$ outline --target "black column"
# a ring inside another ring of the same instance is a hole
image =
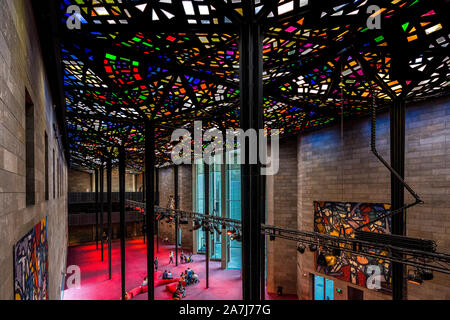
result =
[[[179,185],[178,186],[179,168],[175,164],[174,169],[174,195],[175,209],[179,209],[179,200],[178,193]],[[175,220],[175,263],[177,267],[178,265],[178,258],[179,238],[179,234],[178,230],[179,226],[179,219],[178,214]]]
[[[240,142],[245,151],[244,163],[241,170],[241,212],[243,240],[242,248],[243,300],[260,300],[261,294],[260,278],[261,274],[261,223],[265,205],[260,172],[261,166],[259,160],[257,164],[250,164],[249,155],[251,149],[259,146],[250,146],[248,139]],[[240,128],[245,131],[249,129],[263,129],[263,84],[262,77],[263,73],[262,54],[263,50],[262,43],[263,36],[261,28],[254,20],[255,8],[253,2],[248,1],[244,3],[244,12],[245,22],[241,25],[240,38],[240,56],[241,116]]]
[[[155,168],[155,206],[159,206],[160,202],[159,201],[159,168]],[[156,241],[156,249],[158,254],[159,252],[159,221],[155,221],[156,225],[156,234],[157,232]]]
[[[210,196],[209,195],[209,165],[205,163],[204,166],[204,177],[205,181],[204,185],[205,191],[204,205],[205,209],[205,215],[210,215],[209,200]],[[206,253],[205,251],[206,259],[206,287],[208,290],[209,286],[209,273],[210,251],[210,235],[209,224],[207,228],[204,227],[206,246]]]
[[[112,165],[111,158],[109,158],[107,162],[107,195],[108,217],[108,253],[109,275],[109,280],[111,280],[112,276],[112,250],[111,246],[112,240]]]
[[[155,258],[154,247],[155,213],[155,200],[154,187],[155,147],[155,132],[153,124],[149,121],[147,121],[145,127],[145,163],[146,185],[146,213],[147,235],[147,261],[148,283],[148,300],[153,301],[154,299],[154,264]]]
[[[395,100],[390,110],[390,145],[391,167],[404,179],[405,157],[405,103],[400,100]],[[392,267],[392,278],[393,300],[403,300],[405,297],[405,291],[406,289],[404,273],[404,264],[393,262]],[[404,206],[404,185],[399,181],[395,175],[391,174],[391,210],[396,210]],[[399,235],[405,235],[406,231],[405,224],[406,226],[405,212],[392,215],[392,234]]]
[[[103,237],[104,231],[104,167],[102,162],[99,173],[100,175],[100,192],[99,196],[100,206],[100,227],[101,247],[101,261],[104,261],[104,235]]]
[[[126,254],[125,245],[126,230],[125,213],[125,181],[126,161],[125,148],[121,146],[119,149],[119,187],[120,209],[120,234],[121,256],[121,280],[122,300],[125,300],[126,287],[125,286],[125,252]]]
[[[96,249],[98,250],[99,239],[98,235],[99,221],[99,193],[98,189],[99,185],[99,174],[98,169],[95,169],[95,204],[96,224],[96,230],[95,234],[96,240]]]
[[[260,238],[260,293],[261,301],[265,301],[266,283],[265,273],[266,265],[266,235],[261,233]],[[265,206],[266,192],[266,177],[261,175],[261,186],[264,203],[264,207]],[[261,211],[261,224],[266,224],[266,216],[265,207]]]
[[[142,178],[142,202],[144,202],[145,204],[146,199],[145,194],[146,196],[146,175],[145,170],[144,170]],[[146,233],[148,232],[144,232],[143,234],[144,240],[144,245],[146,242]],[[146,225],[146,221],[144,221],[144,225]]]

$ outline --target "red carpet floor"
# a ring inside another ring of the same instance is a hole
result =
[[[120,261],[120,241],[114,241],[112,245],[112,279],[108,281],[108,252],[106,244],[104,251],[104,262],[100,262],[101,256],[100,250],[96,251],[96,245],[92,244],[70,247],[68,255],[68,266],[73,265],[79,266],[81,270],[81,289],[70,288],[64,291],[64,300],[120,300],[121,296]],[[159,253],[155,253],[159,260],[159,271],[170,270],[174,277],[178,277],[189,266],[199,275],[200,283],[186,288],[186,297],[182,300],[240,300],[242,296],[242,287],[240,275],[240,270],[221,270],[219,261],[210,261],[210,288],[206,290],[205,269],[205,255],[193,255],[194,262],[189,264],[181,264],[177,267],[168,264],[170,250],[174,250],[174,246],[160,245]],[[146,274],[146,246],[141,239],[127,240],[126,247],[126,290],[128,291],[140,285]],[[172,295],[165,291],[165,286],[155,287],[155,299],[160,300],[170,300]],[[266,294],[267,299],[296,299],[296,296],[286,296],[280,297],[270,294]],[[133,300],[147,300],[147,294],[142,294]]]

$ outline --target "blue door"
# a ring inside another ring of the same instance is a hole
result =
[[[334,300],[334,281],[320,276],[314,275],[314,300]]]
[[[314,300],[324,300],[324,278],[320,276],[314,275]]]

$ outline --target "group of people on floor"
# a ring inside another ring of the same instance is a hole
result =
[[[172,298],[175,300],[180,300],[186,296],[184,283],[187,287],[194,284],[198,284],[200,282],[198,276],[191,268],[187,268],[184,273],[181,273],[179,281],[177,287],[176,291],[173,293]]]
[[[183,253],[183,250],[180,255],[180,259],[181,263],[184,263],[185,264],[193,262],[192,255],[192,251],[188,256]]]
[[[180,262],[185,264],[193,262],[192,255],[193,255],[192,252],[188,255],[185,255],[183,251],[181,251],[180,258]],[[170,251],[169,256],[169,261],[168,265],[173,264],[175,264],[174,259],[174,252],[172,251]]]
[[[185,286],[189,286],[200,282],[199,277],[189,266],[180,276],[177,286],[176,290],[171,297],[175,300],[180,300],[186,296]],[[130,300],[140,294],[147,293],[148,291],[148,277],[146,276],[140,286],[126,293],[125,299]],[[189,263],[193,262],[192,253],[189,254],[189,256],[185,255],[183,251],[181,251],[180,258],[181,263]],[[162,280],[174,280],[171,270],[165,270],[162,274]],[[174,253],[172,250],[169,255],[169,261],[168,265],[173,264]],[[159,264],[158,256],[154,261],[155,272],[158,272]]]
[[[173,279],[173,275],[172,275],[171,271],[169,271],[165,270],[163,273],[162,278],[163,280],[172,279]]]

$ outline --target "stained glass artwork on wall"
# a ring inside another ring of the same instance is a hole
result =
[[[385,234],[391,234],[391,218],[387,217],[373,223],[369,223],[390,212],[390,204],[370,203],[338,202],[317,201],[314,204],[314,231],[339,238],[354,238],[354,231],[361,226],[366,225],[360,230],[364,231]],[[316,270],[341,280],[363,287],[387,292],[391,290],[391,274],[392,270],[390,262],[383,259],[366,256],[361,256],[341,250],[329,250],[325,248],[321,248],[316,254]],[[324,264],[319,263],[318,255],[322,255],[325,259]],[[374,253],[380,256],[386,256],[387,252],[379,252],[374,250]],[[375,281],[379,281],[378,289],[375,285]]]

